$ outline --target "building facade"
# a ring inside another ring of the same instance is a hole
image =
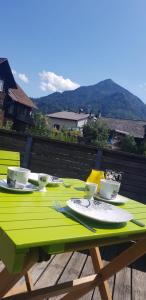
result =
[[[21,131],[25,130],[26,125],[27,126],[33,126],[33,122],[32,111],[37,108],[36,107],[34,103],[32,101],[24,92],[21,88],[16,82],[12,73],[8,60],[5,58],[0,58],[0,121],[1,125],[5,125],[7,122],[7,120],[11,120],[13,123],[13,129],[20,131],[21,129]]]
[[[82,129],[85,124],[86,124],[88,120],[89,114],[79,113],[64,111],[60,111],[62,112],[58,112],[51,114],[47,115],[49,122],[50,127],[52,128],[56,128],[57,130],[66,129],[78,130]]]

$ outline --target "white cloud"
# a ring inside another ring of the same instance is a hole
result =
[[[14,76],[18,74],[17,73],[16,70],[12,69],[12,73]]]
[[[141,83],[143,84],[139,84],[139,88],[146,90],[146,83]]]
[[[60,76],[52,72],[46,71],[44,70],[37,75],[39,75],[41,80],[40,85],[40,89],[45,92],[54,92],[59,91],[57,92],[62,92],[66,90],[73,90],[79,87],[80,85],[74,82],[69,79],[66,79],[62,76]]]
[[[27,76],[23,73],[19,73],[18,76],[19,79],[25,83],[29,83],[29,80]]]
[[[29,80],[27,76],[25,75],[27,74],[21,73],[17,73],[17,71],[13,69],[12,68],[12,72],[16,79],[17,79],[17,78],[25,83],[29,83]]]

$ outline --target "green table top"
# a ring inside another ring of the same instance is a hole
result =
[[[70,189],[62,185],[58,187],[48,187],[46,192],[41,192],[37,191],[29,194],[20,194],[5,192],[0,189],[0,256],[9,272],[17,272],[21,271],[26,253],[32,248],[42,247],[46,252],[51,254],[65,252],[68,247],[78,242],[82,243],[86,241],[89,242],[92,240],[99,242],[100,240],[100,245],[105,243],[107,239],[111,240],[111,245],[113,237],[118,239],[122,242],[125,237],[129,237],[129,241],[132,236],[146,233],[146,227],[140,227],[129,221],[125,227],[120,227],[108,225],[96,222],[86,218],[87,223],[97,229],[97,233],[93,233],[75,221],[55,211],[52,207],[53,201],[58,200],[64,205],[69,198],[74,197],[83,197],[85,192],[78,189],[85,186],[85,183],[79,180],[73,179],[64,179],[64,182],[72,183]],[[141,221],[146,224],[146,205],[130,200],[125,204],[120,206],[133,214],[136,219]]]

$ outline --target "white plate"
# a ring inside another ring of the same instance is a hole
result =
[[[67,201],[67,205],[73,210],[78,213],[82,215],[93,219],[99,221],[110,223],[123,223],[132,220],[133,218],[132,214],[124,210],[113,205],[96,200],[92,201],[90,201],[86,199],[81,199],[77,198],[77,199],[74,198]]]
[[[30,183],[27,184],[23,187],[25,188],[13,188],[8,186],[7,184],[7,180],[5,179],[1,179],[0,182],[0,188],[4,189],[8,191],[8,190],[16,192],[26,193],[31,192],[38,190],[38,188],[34,185]]]
[[[129,199],[123,196],[118,194],[115,198],[110,200],[108,199],[103,198],[100,194],[96,194],[95,197],[97,199],[108,203],[117,204],[122,204],[126,203]]]
[[[51,185],[52,186],[57,186],[61,184],[62,183],[64,182],[59,178],[54,176],[51,176],[51,181],[49,178],[47,185],[47,186]],[[29,177],[29,181],[36,182],[38,182],[38,177],[39,173],[30,173]]]

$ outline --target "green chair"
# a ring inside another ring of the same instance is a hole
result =
[[[7,170],[8,166],[20,166],[20,153],[18,152],[8,151],[0,150],[0,178],[1,178],[5,175],[7,174]]]

